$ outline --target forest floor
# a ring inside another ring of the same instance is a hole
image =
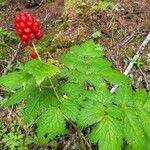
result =
[[[13,37],[14,37],[13,17],[21,10],[26,10],[32,13],[41,23],[42,28],[44,33],[44,37],[39,50],[44,60],[48,58],[50,53],[56,59],[63,53],[67,51],[69,47],[77,43],[81,43],[87,39],[90,39],[94,32],[99,31],[103,34],[101,37],[97,39],[97,42],[103,45],[107,58],[112,62],[115,68],[122,72],[124,72],[125,69],[150,30],[150,0],[114,0],[115,5],[115,9],[109,9],[97,11],[93,13],[88,13],[91,6],[91,4],[88,4],[80,6],[75,10],[73,11],[70,10],[68,14],[63,14],[64,8],[63,0],[59,0],[51,1],[46,0],[40,1],[32,5],[24,0],[8,0],[0,3],[0,31],[6,31],[11,32]],[[150,84],[150,43],[145,49],[139,60],[138,59],[137,64],[130,75],[132,79],[134,88],[143,87],[147,89]],[[4,69],[14,53],[18,39],[13,43],[11,37],[7,38],[3,37],[4,43],[6,44],[0,44],[0,70],[2,75],[4,70]],[[8,115],[11,111],[7,109],[0,109],[0,118],[9,126],[15,117],[15,108],[12,108],[11,116],[8,120]],[[29,52],[31,51],[31,47],[26,49],[21,49],[18,54],[16,59],[22,62],[29,60]],[[66,145],[66,141],[69,141],[70,137],[65,137],[66,139],[64,143],[59,143],[60,139],[58,139],[58,144],[56,149],[63,149],[64,145]],[[70,149],[70,150],[79,142],[75,135],[71,136],[75,138],[74,143]],[[44,149],[45,150],[49,147],[45,147],[43,148],[39,148],[40,150]],[[52,145],[56,145],[53,142]]]

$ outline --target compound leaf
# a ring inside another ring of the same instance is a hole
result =
[[[112,118],[108,116],[105,116],[100,123],[96,124],[92,130],[90,136],[89,134],[89,139],[91,143],[97,143],[98,141],[99,149],[100,150],[121,150],[121,146],[123,141],[122,122],[116,119]]]
[[[80,114],[78,119],[78,123],[80,126],[84,126],[91,125],[95,123],[100,121],[102,118],[105,112],[104,109],[105,111],[105,107],[98,101],[88,101],[84,103],[84,107],[85,108],[81,109]]]
[[[58,74],[59,69],[58,71],[58,67],[57,67],[51,63],[45,63],[38,60],[34,60],[27,62],[25,66],[24,65],[24,70],[30,74],[33,75],[33,76],[38,84],[39,84],[47,77],[51,77],[55,75],[57,72]]]
[[[43,145],[42,144],[48,143],[48,141],[54,139],[56,135],[60,135],[64,134],[65,130],[65,122],[64,117],[60,109],[57,107],[50,106],[48,110],[44,113],[42,115],[39,119],[38,122],[38,129],[37,129],[39,144]]]
[[[0,86],[3,86],[11,90],[15,90],[20,88],[24,85],[25,85],[27,81],[31,78],[31,75],[28,74],[24,72],[19,71],[21,72],[14,72],[10,73],[7,75],[0,77]]]
[[[135,111],[129,108],[126,108],[125,112],[124,127],[124,131],[125,137],[129,145],[131,145],[134,149],[139,150],[143,149],[144,145],[144,143],[145,139],[143,130],[141,126],[141,122],[140,124],[139,119],[137,116],[134,112]]]
[[[57,100],[55,96],[53,95],[53,91],[49,90],[51,89],[41,88],[43,89],[36,88],[32,93],[30,97],[27,101],[26,105],[23,111],[23,116],[24,122],[28,123],[34,119],[38,116],[40,115],[50,107],[48,106],[54,105],[52,106],[57,106]]]
[[[105,69],[100,71],[100,73],[105,80],[110,82],[111,83],[120,85],[123,84],[129,84],[130,83],[130,79],[126,76],[115,70],[110,68],[108,70],[107,68]]]
[[[61,111],[65,114],[67,118],[71,119],[72,121],[76,121],[79,110],[79,106],[77,102],[67,97],[62,99],[64,100],[63,101],[60,106]]]
[[[26,87],[20,89],[16,91],[16,93],[11,96],[6,102],[4,105],[5,106],[10,106],[20,102],[22,100],[23,100],[27,99],[34,90],[36,88],[32,85],[29,85],[25,86]]]

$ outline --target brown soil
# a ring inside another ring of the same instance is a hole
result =
[[[23,10],[27,10],[27,11],[32,13],[33,15],[34,16],[39,19],[40,22],[44,22],[46,20],[51,20],[51,22],[56,20],[61,16],[63,7],[63,0],[47,1],[40,2],[30,6],[25,0],[7,0],[6,4],[5,2],[4,16],[0,17],[0,27],[6,28],[10,28],[13,27],[13,18],[19,11]],[[49,25],[50,27],[50,24]]]

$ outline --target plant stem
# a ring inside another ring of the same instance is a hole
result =
[[[49,80],[53,89],[54,92],[59,102],[62,103],[62,102],[57,92],[53,83],[49,77]]]
[[[34,43],[32,42],[33,47],[37,55],[39,60],[42,61],[42,60],[36,48]]]
[[[84,139],[83,138],[80,130],[73,122],[68,119],[67,119],[76,130],[79,138],[82,149],[82,150],[86,150],[86,147],[84,143]]]
[[[48,78],[52,87],[55,94],[59,102],[62,103],[62,102],[57,92],[53,83],[50,78]],[[38,52],[34,43],[32,43],[33,45],[33,47],[35,51],[37,54],[39,60],[42,61],[42,60]]]

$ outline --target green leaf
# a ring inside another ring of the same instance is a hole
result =
[[[107,114],[113,118],[120,120],[123,120],[125,116],[124,113],[124,111],[122,109],[118,108],[119,107],[112,104],[111,104],[107,106],[107,111],[106,109]]]
[[[34,90],[36,88],[32,85],[29,85],[25,86],[26,87],[20,89],[8,99],[4,105],[4,106],[8,106],[7,107],[15,104],[21,102],[19,101],[27,99]]]
[[[39,115],[40,115],[50,107],[48,106],[57,106],[58,104],[58,102],[56,98],[53,94],[53,91],[49,89],[43,88],[42,89],[36,88],[32,93],[30,96],[30,97],[27,101],[26,105],[23,111],[23,118],[25,123],[29,123],[30,122],[34,119]]]
[[[20,72],[22,71],[18,72],[14,72],[10,73],[7,75],[0,77],[0,86],[3,86],[11,90],[15,90],[20,88],[24,85],[26,84],[26,83],[32,76],[24,72]]]
[[[47,77],[51,77],[55,75],[57,73],[58,73],[59,70],[57,69],[59,68],[54,65],[50,63],[45,63],[38,60],[33,60],[31,61],[30,61],[27,63],[26,64],[24,67],[25,72],[26,71],[30,74],[32,74],[38,84],[39,84]]]
[[[108,69],[106,68],[105,70],[105,68],[99,72],[105,80],[110,82],[111,83],[119,85],[125,84],[129,84],[130,83],[130,79],[126,76],[119,72],[115,70],[110,68]]]
[[[82,94],[83,92],[84,94],[84,90],[82,86],[78,84],[72,83],[66,83],[68,82],[65,83],[60,85],[59,87],[59,91],[64,94],[68,96],[68,97],[79,98]],[[78,99],[77,99],[74,101],[78,101]]]
[[[144,90],[142,89],[138,89],[140,90],[137,90],[134,97],[135,97],[135,101],[136,113],[142,126],[144,130],[144,131],[149,138],[150,138],[150,113],[145,106],[145,105],[147,102],[148,100],[149,102],[149,97],[148,93]]]
[[[43,114],[40,118],[38,122],[38,130],[37,128],[38,136],[38,142],[39,140],[38,144],[42,145],[43,144],[48,143],[48,141],[54,139],[56,135],[61,135],[65,133],[65,122],[64,117],[60,109],[59,108],[50,106],[48,110],[44,113]]]
[[[125,137],[129,145],[130,145],[134,148],[132,149],[141,150],[142,150],[144,146],[144,142],[142,141],[145,141],[144,133],[140,122],[139,119],[132,109],[128,108],[126,108],[125,112],[124,127],[124,131]]]
[[[144,108],[144,106],[147,102],[148,101],[150,100],[149,98],[149,94],[143,89],[138,89],[135,94],[135,103],[136,107],[140,108]]]
[[[91,134],[89,135],[89,139],[91,143],[97,143],[98,141],[99,149],[100,150],[119,150],[123,149],[121,147],[123,140],[122,123],[122,122],[116,119],[112,118],[108,116],[105,116],[101,122],[94,126],[94,128],[92,130]]]
[[[80,126],[84,126],[91,125],[95,123],[100,121],[103,118],[105,111],[104,112],[105,108],[99,101],[88,101],[84,103],[84,107],[85,108],[81,109],[80,114],[78,119],[78,123]]]
[[[114,99],[114,103],[121,105],[123,107],[129,106],[133,106],[135,102],[134,101],[134,94],[132,90],[129,86],[121,86],[116,90],[116,94]]]
[[[93,40],[88,40],[90,41],[87,41],[81,45],[76,45],[72,47],[71,48],[69,53],[74,54],[79,57],[81,58],[86,57],[94,58],[98,57],[98,58],[102,56],[103,56],[103,48],[101,47],[99,47],[99,50],[97,46],[99,46],[95,44]]]
[[[60,106],[61,111],[67,116],[67,118],[71,119],[72,121],[76,121],[79,110],[79,106],[77,102],[75,101],[73,100],[75,99],[71,99],[67,97],[62,99],[64,100],[63,101]]]

